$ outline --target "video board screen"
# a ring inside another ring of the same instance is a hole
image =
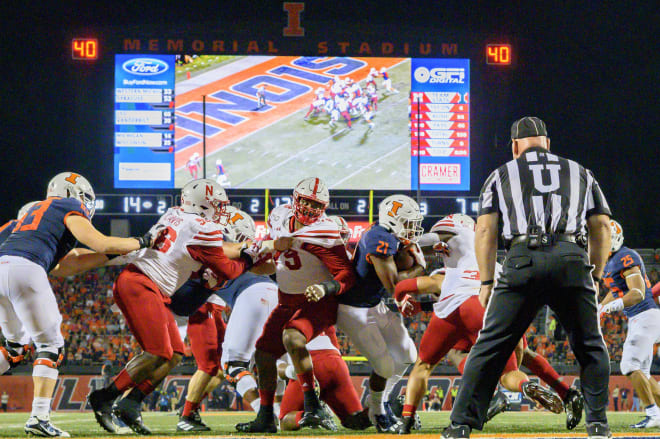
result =
[[[331,189],[351,189],[416,190],[419,184],[422,190],[469,190],[469,61],[465,59],[443,59],[354,57],[229,56],[215,55],[115,55],[115,188],[179,188],[192,179],[204,176],[215,179],[225,187],[241,189],[270,188],[290,188],[303,178],[313,175],[323,178]]]

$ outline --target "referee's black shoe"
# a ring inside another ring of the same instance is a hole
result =
[[[451,424],[442,431],[441,438],[446,439],[469,439],[471,430],[471,427],[467,425],[457,425],[452,422]]]
[[[588,439],[607,439],[612,438],[612,434],[609,427],[607,423],[602,423],[595,422],[586,424],[586,428]]]
[[[574,429],[580,422],[582,417],[582,413],[584,406],[584,398],[582,394],[577,388],[570,387],[563,401],[566,414],[566,428],[570,430]]]
[[[251,433],[277,433],[277,426],[276,424],[272,406],[261,406],[255,419],[251,421],[243,423],[239,423],[235,425],[236,430],[240,432]]]
[[[526,397],[535,401],[542,405],[543,407],[552,412],[558,414],[562,412],[564,408],[562,400],[553,392],[544,388],[538,384],[530,381],[528,381],[522,384],[522,389],[523,393]]]

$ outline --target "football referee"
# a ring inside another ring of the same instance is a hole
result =
[[[606,416],[608,400],[609,356],[599,328],[596,297],[597,288],[610,248],[611,235],[609,222],[610,210],[603,194],[592,173],[575,162],[550,153],[550,142],[544,122],[535,117],[525,117],[513,123],[511,131],[513,159],[493,172],[481,189],[475,240],[475,247],[482,285],[479,298],[483,305],[488,304],[483,328],[468,357],[460,390],[450,415],[451,423],[441,435],[447,438],[467,438],[473,428],[482,429],[491,398],[506,361],[542,306],[547,305],[553,310],[568,334],[570,343],[581,368],[580,381],[585,400],[587,432],[590,438],[607,438],[610,434]],[[494,289],[498,226],[500,218],[507,251],[502,273]]]

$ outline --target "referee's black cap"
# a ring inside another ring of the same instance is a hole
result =
[[[514,122],[511,127],[511,139],[517,139],[529,137],[548,136],[546,125],[542,120],[536,117],[526,116]]]

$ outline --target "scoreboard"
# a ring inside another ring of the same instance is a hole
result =
[[[160,216],[169,208],[179,204],[177,195],[168,194],[125,193],[127,194],[97,194],[95,215],[116,217],[131,216]],[[364,195],[331,195],[331,201],[327,209],[327,214],[343,216],[347,219],[365,220],[369,222],[377,221],[378,212],[378,204],[389,195],[371,191]],[[232,205],[250,214],[256,220],[265,220],[271,210],[279,205],[293,203],[291,192],[263,190],[247,193],[240,191],[230,191],[228,195]],[[426,218],[439,218],[452,213],[461,213],[474,216],[477,212],[478,198],[473,196],[461,196],[457,197],[441,196],[422,196],[419,203],[421,212]]]
[[[152,55],[141,57],[126,55],[116,55],[115,70],[115,101],[114,108],[115,124],[114,147],[114,187],[119,188],[147,187],[152,188],[173,188],[174,168],[173,148],[174,144],[174,83],[175,75],[173,55]]]

